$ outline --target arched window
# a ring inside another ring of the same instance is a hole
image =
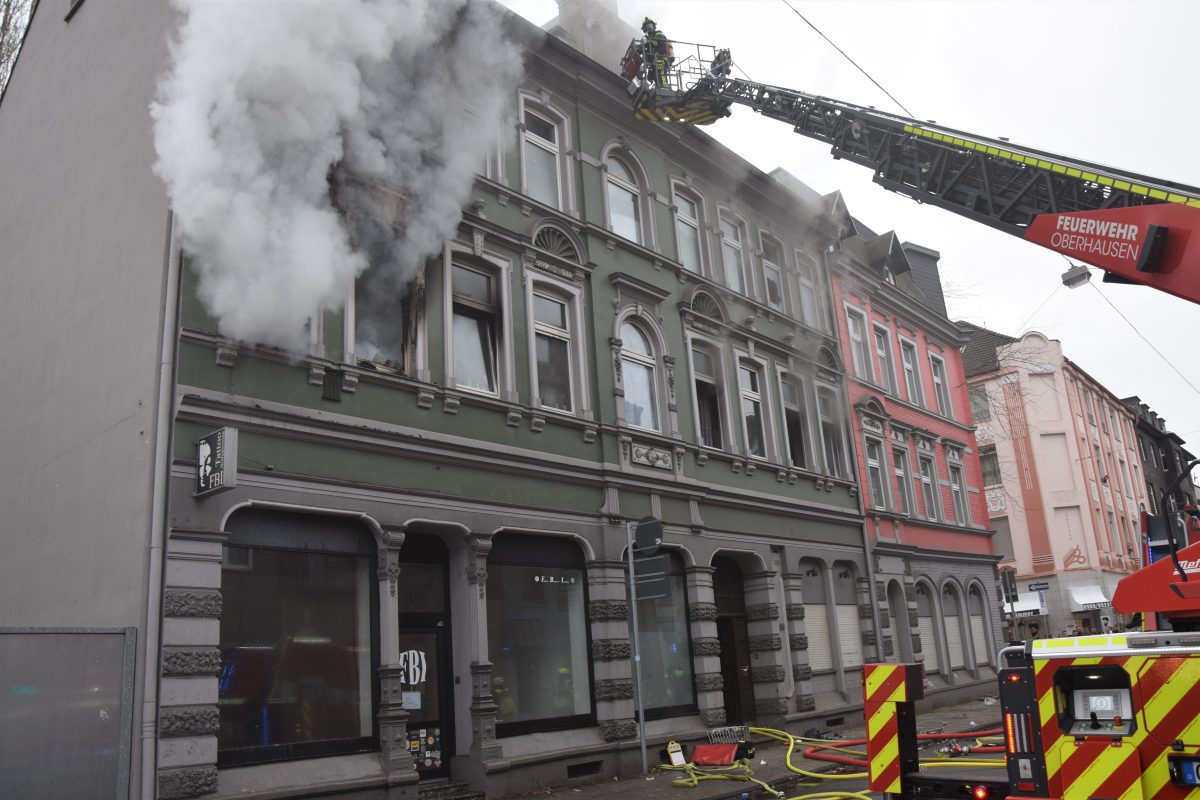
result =
[[[985,605],[982,595],[978,586],[971,586],[968,593],[968,607],[971,635],[976,664],[981,666],[991,662],[992,646],[988,636],[986,620],[984,614]]]
[[[636,324],[627,321],[620,326],[621,349],[620,356],[623,374],[625,417],[630,425],[656,431],[661,429],[658,412],[656,357],[649,338]]]
[[[805,628],[808,641],[808,651],[809,665],[813,672],[830,670],[833,666],[832,651],[823,567],[816,560],[804,559],[799,562],[799,567],[802,578],[802,597],[805,613]]]
[[[844,669],[853,669],[861,666],[864,660],[863,653],[862,634],[859,619],[856,585],[856,571],[853,565],[848,562],[835,562],[833,566],[833,575],[834,595],[838,633]]]
[[[951,669],[961,669],[966,666],[966,662],[961,625],[961,601],[957,589],[951,584],[947,584],[943,590],[942,599],[943,621],[950,665]]]
[[[915,590],[917,606],[918,633],[921,644],[921,652],[917,655],[925,668],[926,674],[935,674],[939,672],[939,662],[935,634],[934,611],[934,599],[927,584],[921,582],[916,585]]]
[[[624,160],[614,155],[609,155],[605,162],[607,170],[606,179],[606,194],[610,229],[619,236],[639,244],[643,243],[640,207],[640,187],[635,173]]]

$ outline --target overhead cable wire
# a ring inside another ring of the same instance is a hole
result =
[[[1051,299],[1060,288],[1064,285],[1059,281],[1038,307],[1030,314],[1026,318],[1016,329],[1020,332],[1024,332],[1026,327],[1032,320]]]
[[[902,104],[864,69],[853,60],[850,56],[831,40],[809,20],[788,0],[781,1],[789,8],[848,61],[854,66],[910,117],[916,116]]]
[[[1150,348],[1165,363],[1195,392],[1200,396],[1200,389],[1194,384],[1152,343],[1146,337],[1094,283],[1088,283],[1113,309],[1126,323]]]

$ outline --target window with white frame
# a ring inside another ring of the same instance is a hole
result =
[[[888,509],[888,498],[884,478],[886,466],[882,441],[866,435],[865,440],[865,457],[871,506],[877,509]]]
[[[807,425],[808,415],[803,384],[798,378],[783,376],[781,384],[789,461],[794,466],[800,468],[808,468],[808,438]]]
[[[693,345],[691,352],[695,394],[697,421],[700,443],[708,447],[723,448],[724,444],[722,420],[723,416],[722,385],[720,378],[719,358],[715,352],[707,346]]]
[[[948,466],[951,492],[953,500],[956,522],[960,525],[969,525],[970,521],[964,476],[964,472],[961,463],[955,463],[951,462]]]
[[[573,302],[571,298],[553,291],[548,287],[536,286],[531,294],[534,325],[534,348],[536,385],[534,394],[540,406],[569,412],[575,409],[573,386],[574,371],[573,366],[575,345],[574,316]]]
[[[820,316],[817,291],[816,268],[808,257],[797,251],[796,260],[796,270],[799,302],[800,318],[806,324],[817,329],[825,329]]]
[[[614,155],[609,155],[605,161],[606,171],[606,195],[610,229],[619,236],[637,243],[642,243],[640,205],[640,189],[634,172],[626,161]]]
[[[636,324],[626,321],[620,327],[621,350],[620,357],[623,375],[625,418],[630,425],[651,430],[660,430],[657,403],[657,382],[656,355],[649,338]]]
[[[458,387],[496,394],[498,375],[500,312],[495,273],[482,269],[453,262],[451,267],[453,360],[453,376]]]
[[[866,326],[866,318],[862,311],[852,308],[846,307],[846,315],[853,367],[855,375],[867,381],[874,382],[870,350],[870,346],[867,340]]]
[[[785,306],[783,276],[783,251],[778,242],[772,238],[764,235],[762,241],[763,291],[767,305],[773,309],[783,312]]]
[[[894,359],[892,351],[890,331],[885,326],[875,325],[873,331],[876,359],[878,363],[880,384],[887,394],[898,395],[894,365]]]
[[[740,223],[722,214],[720,220],[722,260],[724,272],[724,281],[727,287],[741,294],[747,294],[744,276],[744,260],[742,227]]]
[[[676,242],[678,261],[690,271],[700,275],[703,271],[702,240],[701,231],[703,226],[701,213],[702,202],[698,196],[688,194],[675,187],[674,193]]]
[[[942,358],[931,353],[930,357],[931,371],[939,414],[946,417],[952,417],[953,413],[950,396],[945,362]]]
[[[930,455],[920,455],[918,456],[923,505],[926,518],[937,521],[941,519],[941,514],[936,471],[934,458]]]
[[[923,394],[922,380],[919,365],[916,344],[910,341],[901,339],[901,352],[907,398],[910,403],[921,406],[925,405]]]
[[[909,454],[907,449],[893,445],[893,465],[899,510],[902,514],[915,515],[916,511],[913,495],[912,479],[909,461]]]
[[[997,450],[993,447],[980,450],[980,461],[982,473],[982,478],[984,486],[994,486],[1003,484],[1002,477],[999,466]]]
[[[747,453],[752,456],[767,458],[766,442],[767,438],[766,421],[763,405],[762,380],[762,371],[756,363],[743,359],[738,363],[738,378],[742,417]]]
[[[819,386],[816,391],[817,401],[818,422],[821,432],[821,437],[825,466],[828,474],[837,477],[848,477],[848,469],[846,465],[845,434],[844,416],[841,411],[838,393],[833,387]]]
[[[562,148],[563,130],[549,113],[536,111],[526,104],[523,111],[524,129],[523,133],[522,162],[525,193],[533,199],[558,209],[562,209]]]

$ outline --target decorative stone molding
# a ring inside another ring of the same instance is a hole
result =
[[[700,637],[692,640],[694,656],[720,656],[721,652],[720,641],[716,638]]]
[[[755,711],[757,715],[771,716],[776,715],[785,715],[788,711],[788,704],[786,698],[763,698],[755,701]]]
[[[506,416],[506,424],[510,427],[519,427],[521,422],[522,416],[520,411],[513,409],[509,409]]]
[[[789,646],[792,651],[806,651],[809,646],[809,641],[807,635],[803,634],[791,634],[789,637]]]
[[[863,631],[861,634],[861,640],[863,645],[870,646],[875,645],[878,640],[874,631]]]
[[[886,595],[886,584],[882,581],[875,581],[875,587],[876,601],[885,602],[887,598]]]
[[[481,534],[473,533],[467,536],[470,553],[468,557],[466,570],[468,583],[477,586],[480,599],[484,598],[486,594],[487,568],[487,559],[492,547],[492,534]]]
[[[629,719],[627,720],[615,720],[603,722],[599,725],[601,734],[605,741],[618,741],[632,738],[637,735],[637,724],[635,720]]]
[[[222,607],[222,599],[220,591],[215,589],[182,589],[172,588],[165,591],[163,597],[163,615],[171,617],[203,618],[220,619]]]
[[[632,461],[638,464],[671,471],[673,467],[673,458],[670,451],[643,445],[633,444],[632,449]]]
[[[443,409],[444,413],[456,416],[461,405],[461,398],[447,394],[443,400]]]
[[[592,661],[626,660],[630,658],[632,653],[631,643],[627,640],[613,639],[600,639],[592,641]]]
[[[470,666],[472,685],[472,698],[470,710],[473,738],[480,754],[485,759],[502,758],[502,748],[495,735],[497,705],[492,694],[491,679],[492,664],[488,662],[472,662]]]
[[[816,710],[815,695],[808,694],[797,696],[796,705],[796,710],[799,712],[811,712]]]
[[[726,713],[724,708],[714,708],[703,711],[700,715],[702,723],[709,729],[723,726],[726,722]]]
[[[810,665],[806,664],[797,664],[793,666],[793,678],[797,681],[801,681],[810,680],[812,677],[812,670]]]
[[[629,603],[624,600],[594,600],[589,602],[589,619],[594,622],[613,621],[621,621],[629,619],[630,614]]]
[[[716,605],[711,603],[697,603],[689,607],[689,620],[693,622],[704,621],[712,621],[717,619],[718,613]]]
[[[805,620],[805,606],[802,604],[796,603],[798,604],[790,604],[786,606],[786,614],[788,619],[793,620]]]
[[[912,637],[913,650],[914,654],[918,654],[923,652],[922,642],[920,634],[913,634]]]
[[[342,391],[346,393],[354,393],[357,389],[359,382],[359,375],[348,372],[342,372]]]
[[[418,408],[424,409],[428,409],[432,407],[435,398],[433,392],[426,390],[421,390],[417,392],[416,401]]]
[[[892,637],[884,637],[883,642],[883,651],[885,657],[890,657],[894,655],[895,651],[894,645]]]
[[[220,651],[215,647],[164,647],[162,651],[162,672],[164,676],[213,676],[219,674],[222,661]]]
[[[544,430],[546,423],[546,418],[543,416],[534,414],[536,415],[531,415],[530,422],[530,428],[532,432],[539,433]]]
[[[386,666],[379,669],[380,700],[377,715],[382,764],[386,772],[393,774],[411,773],[414,769],[413,757],[408,749],[407,722],[409,715],[404,709],[402,699],[405,675],[399,666]]]
[[[594,697],[598,701],[633,699],[634,695],[634,688],[632,679],[620,678],[622,679],[603,679],[595,681],[594,690]]]
[[[779,618],[779,608],[777,604],[773,603],[767,603],[747,607],[746,612],[746,617],[747,621],[775,620]]]
[[[858,605],[858,615],[859,619],[868,620],[872,618],[872,606],[868,603],[863,603]]]
[[[880,628],[887,629],[891,627],[891,621],[890,614],[884,609],[880,609]]]
[[[158,786],[157,797],[161,800],[180,800],[199,797],[216,792],[218,771],[215,765],[158,770]]]
[[[215,354],[215,364],[220,367],[233,368],[236,362],[237,352],[236,348],[222,345],[217,347]]]
[[[216,706],[180,706],[161,708],[158,728],[160,737],[204,736],[217,735],[219,726],[219,714]]]
[[[778,651],[782,649],[782,644],[781,637],[777,634],[769,634],[749,637],[748,644],[748,649],[752,652],[763,652]]]
[[[904,589],[905,600],[909,603],[915,603],[916,599],[915,584],[905,584]]]
[[[909,627],[915,629],[919,623],[918,614],[916,610],[910,610],[908,614]]]
[[[325,372],[324,366],[315,364],[310,364],[308,372],[308,384],[315,386],[323,386],[324,382]]]
[[[695,682],[697,691],[722,691],[724,687],[723,676],[719,673],[702,673],[695,676]]]
[[[770,683],[779,683],[785,680],[785,671],[783,665],[769,665],[760,667],[753,667],[751,670],[751,680],[753,684]]]
[[[585,444],[590,444],[596,441],[598,434],[598,429],[595,427],[584,427],[582,434],[582,439]]]

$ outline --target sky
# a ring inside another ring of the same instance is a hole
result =
[[[975,0],[656,0],[618,0],[619,14],[636,27],[649,14],[670,39],[729,47],[739,76],[897,113],[905,112],[796,14],[797,10],[918,118],[982,136],[1008,137],[1013,143],[1182,184],[1200,187],[1200,153],[1194,144],[1200,124],[1200,104],[1195,103],[1195,34],[1200,28],[1200,4],[1191,0],[1043,0],[1039,2]],[[1070,265],[1063,256],[940,209],[916,203],[873,184],[870,169],[831,158],[828,146],[793,133],[790,127],[734,105],[733,115],[704,130],[761,170],[785,168],[822,194],[840,189],[852,214],[878,233],[894,229],[900,238],[937,250],[950,316],[1014,336],[1033,329],[1061,342],[1065,355],[1120,398],[1137,394],[1200,454],[1200,369],[1196,368],[1200,306],[1145,287],[1103,284],[1096,269],[1090,285],[1068,290],[1059,277]],[[540,26],[557,14],[554,0],[500,0],[503,4]]]

